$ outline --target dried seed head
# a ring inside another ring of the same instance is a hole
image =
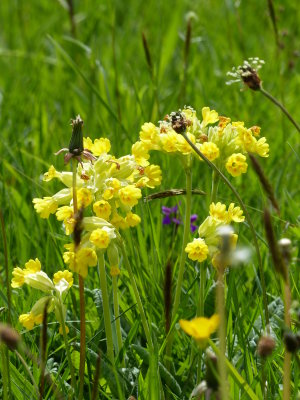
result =
[[[188,125],[188,121],[187,121],[185,116],[180,110],[176,112],[172,112],[169,117],[173,130],[178,133],[182,133],[185,132]]]
[[[230,86],[233,83],[238,82],[242,82],[251,89],[256,91],[261,89],[261,80],[259,76],[257,71],[261,68],[265,61],[259,59],[258,57],[254,57],[244,61],[242,65],[237,67],[233,67],[231,71],[226,74],[231,77],[235,78],[225,83]]]
[[[2,342],[11,350],[12,350],[16,349],[18,345],[21,340],[21,338],[17,331],[8,325],[0,323],[0,343]]]
[[[262,336],[259,341],[258,344],[257,351],[260,356],[260,357],[265,358],[271,355],[276,345],[276,343],[274,339],[270,336]]]
[[[71,141],[70,139],[69,148],[69,152],[73,154],[74,155],[78,156],[82,153],[83,149],[83,136],[82,132],[83,122],[79,114],[74,120],[71,120],[72,132]]]

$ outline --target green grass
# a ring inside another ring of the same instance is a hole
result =
[[[259,125],[270,144],[270,158],[260,161],[274,188],[281,212],[279,217],[272,215],[277,238],[287,236],[292,239],[294,261],[290,268],[293,299],[299,299],[299,269],[296,265],[300,233],[296,226],[299,221],[299,133],[273,104],[258,93],[249,90],[240,91],[238,86],[225,86],[226,72],[250,56],[258,56],[266,61],[261,73],[264,87],[283,103],[299,123],[299,94],[300,87],[299,28],[300,12],[297,0],[275,4],[281,50],[277,47],[267,4],[263,1],[182,1],[114,2],[74,1],[76,36],[72,35],[68,11],[63,6],[66,1],[3,1],[0,5],[0,128],[1,136],[0,191],[7,238],[9,271],[17,265],[22,266],[30,258],[38,257],[49,276],[63,267],[63,245],[68,241],[60,224],[53,218],[42,220],[33,209],[32,198],[46,196],[60,188],[59,184],[41,182],[41,175],[52,164],[59,170],[63,168],[63,157],[54,157],[54,152],[68,145],[70,132],[69,120],[79,113],[84,121],[84,134],[94,139],[102,136],[110,138],[113,154],[119,156],[129,153],[143,122],[161,120],[166,114],[187,104],[199,111],[206,105],[235,120],[244,120],[246,126]],[[173,351],[172,378],[168,376],[164,366],[165,331],[163,289],[166,262],[172,245],[174,249],[171,257],[175,286],[183,226],[174,238],[171,228],[162,226],[161,205],[175,205],[178,199],[163,199],[140,204],[136,211],[142,218],[142,225],[125,233],[129,257],[138,285],[154,340],[155,352],[149,355],[145,348],[145,338],[127,272],[122,272],[119,286],[121,319],[127,368],[119,374],[125,393],[146,400],[152,384],[149,373],[154,370],[158,392],[170,393],[171,399],[187,399],[196,385],[196,368],[189,355],[197,352],[195,344],[177,326]],[[230,270],[227,280],[228,357],[231,363],[230,384],[230,398],[251,398],[242,387],[245,379],[256,398],[262,398],[260,383],[261,361],[256,352],[257,342],[263,330],[261,320],[262,306],[261,285],[254,249],[253,259],[245,267]],[[262,213],[267,201],[255,174],[249,165],[249,172],[241,178],[231,179],[246,204],[256,231],[263,260],[272,328],[278,340],[276,350],[267,362],[266,370],[270,389],[269,398],[279,398],[283,361],[282,326],[283,312],[280,282],[274,271],[264,233]],[[86,283],[87,352],[85,398],[92,392],[96,355],[101,354],[100,398],[117,398],[113,375],[107,359],[102,305],[96,268],[90,270]],[[58,387],[66,397],[68,372],[63,343],[53,317],[49,317],[47,365]],[[12,325],[21,332],[22,338],[33,354],[39,355],[40,327],[25,333],[18,321],[19,314],[27,312],[38,298],[36,292],[25,289],[12,292]],[[189,319],[195,316],[199,294],[199,265],[187,261],[179,316]],[[192,212],[199,215],[198,223],[207,216],[211,183],[211,170],[203,163],[193,164],[193,188],[204,190],[208,196],[192,196]],[[161,166],[163,173],[162,190],[185,187],[184,174],[177,159],[152,151],[150,161]],[[17,357],[10,352],[12,398],[21,399],[35,398],[31,380]],[[79,359],[79,310],[72,305],[79,300],[76,286],[68,299],[69,338],[74,344],[73,359]],[[5,287],[4,258],[1,246],[0,259],[0,313],[2,321],[7,321],[7,296]],[[205,289],[205,315],[214,313],[214,273],[210,268]],[[187,20],[191,16],[191,41],[186,73],[184,75],[184,51]],[[239,243],[253,247],[253,241],[247,223],[239,227]],[[221,182],[217,199],[227,203],[235,200],[233,194]],[[299,388],[299,365],[293,361],[293,399]],[[142,31],[147,39],[153,66],[151,73],[146,60],[142,39]],[[36,365],[27,359],[35,380],[39,385],[40,373]],[[45,399],[55,398],[46,383]],[[107,387],[109,383],[113,394],[105,393]],[[180,208],[184,213],[184,197]]]

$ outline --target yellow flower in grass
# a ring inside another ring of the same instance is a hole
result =
[[[225,166],[226,166],[227,171],[234,177],[240,176],[242,173],[246,173],[248,165],[247,166],[246,158],[243,154],[239,153],[235,154],[234,152],[228,159]]]
[[[97,257],[96,252],[91,248],[87,247],[79,249],[76,253],[76,258],[74,252],[72,251],[65,252],[63,255],[64,262],[69,265],[69,268],[73,271],[80,274],[84,279],[87,275],[88,271],[88,267],[93,267],[97,265]]]
[[[97,247],[102,249],[106,249],[108,246],[110,242],[110,238],[109,234],[105,228],[105,227],[101,229],[96,229],[91,233],[89,241],[94,244]]]
[[[53,283],[56,285],[58,285],[61,280],[63,279],[67,282],[69,286],[68,285],[69,289],[73,284],[73,275],[70,271],[66,270],[62,271],[59,271],[53,275]]]
[[[183,154],[185,155],[189,154],[193,152],[193,150],[189,144],[182,135],[177,135],[177,150]],[[196,140],[195,136],[193,134],[189,133],[187,133],[187,135],[190,140],[194,145],[196,141]]]
[[[22,269],[18,267],[14,268],[13,273],[12,271],[13,278],[11,284],[12,288],[18,288],[22,286],[25,282],[25,276],[29,274],[33,274],[37,272],[41,271],[41,264],[38,258],[34,259],[36,260],[31,259],[26,263],[25,264],[25,269]]]
[[[162,176],[162,172],[159,166],[157,165],[148,165],[144,170],[144,175],[147,179],[145,183],[145,186],[152,188],[161,184]]]
[[[59,334],[62,335],[63,335],[63,329],[61,324],[59,327]],[[69,329],[67,325],[65,325],[65,330],[67,335],[69,333]]]
[[[114,194],[116,194],[119,190],[121,187],[121,183],[118,179],[114,178],[111,178],[106,181],[107,188],[104,190],[103,195],[103,199],[106,200],[113,198]]]
[[[127,214],[125,218],[125,221],[129,228],[130,227],[134,227],[138,225],[141,221],[141,218],[136,214],[130,212],[130,213]]]
[[[209,251],[208,247],[203,239],[199,238],[195,238],[192,242],[187,244],[185,251],[188,255],[188,256],[191,260],[196,261],[202,262],[203,261],[207,258]]]
[[[43,318],[43,314],[35,315],[33,313],[29,313],[27,314],[23,314],[19,316],[19,322],[28,330],[32,330],[35,324],[41,324]]]
[[[219,316],[215,313],[211,318],[202,317],[198,317],[191,320],[190,321],[186,320],[179,320],[180,326],[184,331],[186,333],[194,338],[197,343],[201,348],[205,347],[209,338],[211,334],[217,330],[219,323]]]
[[[200,144],[199,148],[202,153],[211,161],[212,161],[219,157],[220,153],[218,146],[215,143],[211,142],[205,142],[202,144]]]
[[[203,128],[209,124],[212,124],[219,121],[219,117],[217,112],[214,110],[210,110],[210,108],[208,107],[203,107],[202,110],[202,114],[203,120],[201,124]]]
[[[59,208],[58,209],[56,213],[57,220],[62,221],[63,221],[65,226],[66,234],[69,235],[74,231],[75,222],[76,222],[74,217],[73,216],[73,207],[67,206],[63,206]]]
[[[93,200],[93,196],[91,191],[89,189],[85,188],[81,188],[77,190],[77,201],[79,210],[82,207],[86,208],[87,207],[91,204]]]
[[[140,199],[142,197],[141,190],[133,185],[129,185],[119,190],[119,194],[121,202],[125,205],[132,207],[137,204],[138,204],[138,199]]]
[[[88,136],[87,138],[83,138],[84,148],[85,149],[91,151],[95,156],[99,156],[104,153],[108,153],[110,151],[111,145],[109,139],[105,138],[95,139],[94,144],[93,142]]]
[[[108,220],[111,214],[111,206],[108,202],[104,200],[99,200],[101,201],[98,201],[93,204],[93,210],[95,213],[97,217],[102,218],[106,220]]]
[[[232,221],[239,223],[244,221],[245,220],[245,216],[243,216],[243,212],[240,207],[234,207],[234,203],[231,203],[228,208],[227,215],[227,221],[225,222],[229,223]]]
[[[39,213],[41,218],[45,218],[45,219],[49,218],[49,215],[55,213],[58,207],[58,203],[54,198],[50,197],[45,197],[42,199],[38,198],[34,198],[33,201],[35,210]]]

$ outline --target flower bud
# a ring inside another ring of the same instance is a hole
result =
[[[283,238],[278,241],[279,246],[280,250],[284,260],[286,262],[287,266],[289,265],[291,258],[291,240],[287,238]]]
[[[270,336],[262,336],[259,341],[258,344],[257,351],[260,356],[260,357],[265,358],[271,355],[276,345],[276,343],[274,339]]]
[[[285,346],[287,351],[291,353],[295,353],[299,348],[299,337],[292,332],[290,331],[286,331],[284,334],[284,340]]]
[[[80,155],[83,151],[84,150],[83,145],[83,136],[82,131],[83,121],[80,116],[79,114],[75,119],[71,121],[72,129],[73,127],[71,139],[69,145],[69,152],[75,155]]]

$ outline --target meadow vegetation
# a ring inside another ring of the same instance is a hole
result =
[[[299,219],[299,129],[300,118],[297,95],[300,89],[299,2],[225,1],[201,1],[99,2],[70,0],[21,2],[3,0],[0,4],[0,118],[1,148],[0,179],[1,206],[0,289],[0,399],[142,399],[298,399],[300,386]],[[230,80],[241,81],[227,85]]]

